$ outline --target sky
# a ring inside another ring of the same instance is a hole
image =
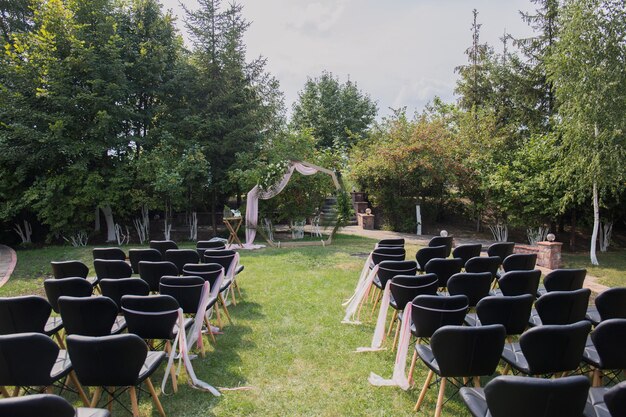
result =
[[[482,24],[480,42],[487,42],[499,52],[503,49],[500,39],[505,31],[515,37],[525,37],[532,34],[531,29],[521,20],[519,11],[534,11],[534,4],[527,0],[318,0],[237,0],[243,7],[243,16],[252,23],[245,36],[248,57],[252,59],[261,55],[267,58],[267,70],[279,80],[289,114],[308,77],[317,77],[324,71],[332,72],[342,83],[349,79],[378,104],[379,116],[389,115],[392,109],[406,107],[409,112],[420,111],[437,95],[446,101],[455,101],[454,89],[457,78],[454,68],[467,62],[464,52],[471,44],[472,9],[476,8],[479,12],[478,21]],[[183,12],[178,0],[162,0],[165,7],[179,17],[177,24],[184,36]],[[193,9],[197,3],[193,0],[184,0],[185,5]]]

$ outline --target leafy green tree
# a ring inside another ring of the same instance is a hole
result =
[[[330,72],[323,72],[321,76],[313,79],[309,78],[299,96],[298,100],[293,107],[292,126],[298,130],[310,130],[317,142],[318,148],[332,148],[344,153],[356,142],[364,137],[367,131],[373,122],[377,112],[376,104],[369,96],[358,89],[357,85],[349,80],[342,84]]]
[[[559,130],[562,135],[561,162],[559,171],[568,184],[568,192],[564,199],[565,203],[572,200],[580,202],[591,197],[594,209],[594,220],[590,256],[592,264],[597,265],[596,248],[600,218],[600,204],[616,197],[622,192],[626,175],[624,161],[626,157],[626,119],[622,111],[626,106],[626,42],[626,6],[622,1],[604,0],[568,0],[565,4],[561,13],[560,39],[555,45],[547,66],[550,76],[550,81],[554,84],[560,119]]]

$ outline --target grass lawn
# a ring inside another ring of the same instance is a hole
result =
[[[372,371],[388,379],[391,375],[395,355],[389,351],[373,353],[353,353],[357,347],[369,345],[373,331],[373,320],[362,326],[340,324],[344,312],[340,303],[352,293],[366,254],[372,249],[374,241],[358,237],[338,236],[333,246],[284,249],[268,249],[241,252],[245,270],[240,276],[240,284],[244,293],[244,301],[231,308],[235,326],[225,326],[223,335],[218,336],[217,346],[211,347],[206,358],[193,360],[196,374],[203,380],[217,387],[251,387],[251,390],[227,391],[219,398],[193,389],[181,381],[177,395],[160,396],[168,416],[305,416],[416,416],[412,410],[427,369],[418,363],[415,378],[420,386],[406,392],[396,388],[371,386],[366,379]],[[49,261],[74,258],[91,261],[91,248],[54,247],[49,249],[18,251],[18,267],[14,276],[0,291],[0,296],[34,293],[43,294],[41,278],[50,274]],[[457,395],[444,406],[444,415],[470,416]],[[433,386],[419,415],[433,415],[437,389]],[[140,402],[142,416],[158,416],[147,395],[141,395]],[[152,380],[160,385],[163,367]],[[127,415],[120,409],[114,408],[114,415]],[[408,247],[407,254],[414,254],[417,248]]]
[[[564,267],[571,268],[587,268],[588,274],[599,278],[599,283],[611,287],[626,286],[626,250],[620,249],[603,253],[598,252],[598,256],[599,266],[594,266],[590,264],[589,252],[569,253],[563,253],[562,256]]]

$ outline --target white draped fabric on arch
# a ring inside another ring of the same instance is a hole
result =
[[[250,190],[247,195],[246,210],[246,242],[243,248],[253,248],[256,235],[256,231],[258,222],[258,203],[259,199],[266,200],[273,198],[281,192],[287,185],[294,171],[306,176],[312,175],[321,172],[325,173],[331,176],[335,185],[338,190],[341,188],[336,175],[333,171],[302,161],[290,161],[290,165],[282,179],[268,189],[263,191],[258,184]]]

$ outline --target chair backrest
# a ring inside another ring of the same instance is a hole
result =
[[[603,369],[626,369],[626,319],[607,319],[598,324],[591,334],[591,338],[600,359],[600,363]]]
[[[0,336],[0,386],[49,386],[54,382],[52,378],[51,373],[59,354],[59,348],[51,338],[40,333],[21,333],[17,334],[5,335]]]
[[[129,260],[134,274],[139,274],[139,262],[144,261],[157,262],[162,260],[162,255],[158,250],[150,248],[151,249],[129,249]]]
[[[430,340],[432,351],[440,370],[440,376],[445,377],[461,377],[488,376],[494,374],[500,360],[504,345],[506,336],[504,327],[500,325],[486,325],[477,327],[457,326],[445,326],[435,331]]]
[[[611,388],[605,393],[604,398],[605,403],[608,409],[612,416],[626,416],[626,382],[620,382],[620,383]]]
[[[93,260],[99,259],[108,260],[117,260],[126,261],[126,255],[121,248],[113,247],[109,248],[95,248],[92,250]]]
[[[95,259],[94,262],[94,268],[98,279],[105,279],[128,278],[132,276],[132,269],[130,265],[124,261],[118,260],[111,260]]]
[[[445,236],[447,237],[440,236],[436,236],[432,238],[431,238],[428,244],[429,247],[446,246],[446,258],[450,256],[452,250],[453,242],[453,236]]]
[[[67,334],[73,334],[91,336],[101,336],[110,335],[112,327],[116,319],[118,312],[118,308],[114,301],[107,297],[102,296],[96,297],[73,297],[63,296],[58,299],[59,308],[65,330]]]
[[[196,276],[179,277],[165,276],[161,278],[159,287],[161,295],[170,295],[178,302],[184,313],[191,314],[195,314],[197,311],[203,286],[205,282],[203,278]]]
[[[464,266],[469,259],[480,256],[482,248],[482,244],[466,244],[460,245],[455,247],[452,252],[452,258],[461,258],[463,261]]]
[[[208,263],[203,264],[186,264],[182,272],[182,276],[198,276],[209,282],[212,289],[216,282],[216,281],[223,269],[222,265],[215,263]]]
[[[534,300],[534,296],[527,294],[516,296],[492,296],[486,297],[479,301],[476,307],[476,311],[481,324],[487,325],[494,324],[500,324],[505,327],[507,335],[519,335],[523,333],[528,326],[528,322]]]
[[[481,257],[475,257],[468,260],[465,265],[465,271],[474,273],[477,272],[491,272],[493,279],[495,279],[497,274],[498,269],[502,261],[500,257],[496,256]]]
[[[403,310],[407,304],[419,295],[436,295],[438,284],[438,277],[434,274],[424,274],[422,275],[397,275],[391,279],[390,290],[391,293],[399,310]]]
[[[606,320],[616,318],[626,318],[626,287],[613,287],[615,288],[610,288],[600,293],[595,299],[595,304],[601,319],[602,320]]]
[[[390,247],[399,247],[404,248],[405,243],[405,239],[403,238],[390,238],[388,239],[383,239],[379,240],[377,244],[377,248]]]
[[[0,334],[8,334],[32,332],[43,333],[47,321],[50,315],[52,308],[46,299],[38,296],[21,296],[17,297],[6,297],[0,298]]]
[[[460,272],[463,267],[462,259],[458,258],[441,259],[437,258],[428,261],[423,269],[427,273],[433,273],[437,275],[439,280],[439,287],[446,288],[448,281],[451,276]]]
[[[128,295],[147,296],[150,291],[149,285],[143,280],[139,278],[124,278],[120,279],[102,279],[99,284],[102,292],[102,295],[109,298],[114,301],[119,308],[121,304],[121,300],[123,296]]]
[[[206,250],[204,253],[204,263],[216,263],[222,265],[222,266],[226,272],[229,268],[234,259],[236,252],[233,250]]]
[[[469,307],[475,307],[481,299],[488,296],[491,288],[492,278],[491,273],[487,272],[479,273],[471,273],[465,272],[463,273],[456,273],[449,278],[447,284],[447,288],[450,295],[465,295],[468,299]]]
[[[579,375],[555,379],[546,379],[517,376],[497,376],[485,386],[484,392],[491,417],[518,417],[541,416],[557,416],[582,417],[586,403],[590,384],[588,378]]]
[[[411,315],[415,330],[416,337],[425,338],[431,337],[434,332],[442,326],[451,325],[461,325],[469,307],[467,297],[462,295],[445,297],[429,295],[418,295],[412,302],[412,308]]]
[[[75,260],[68,261],[52,261],[51,264],[53,272],[54,278],[60,278],[77,277],[86,278],[89,272],[89,269],[83,262]]]
[[[585,319],[587,309],[591,292],[590,289],[585,288],[573,291],[555,291],[547,293],[540,297],[535,304],[536,311],[541,319],[542,324],[571,324]]]
[[[164,257],[167,250],[172,249],[178,249],[178,248],[177,244],[173,241],[169,240],[151,240],[150,243],[150,248],[158,250],[161,254],[163,258]]]
[[[530,375],[540,375],[577,370],[582,358],[588,335],[591,329],[591,324],[587,321],[580,321],[572,324],[562,325],[543,325],[529,329],[520,336],[519,343],[528,364]]]
[[[154,262],[148,261],[139,261],[139,277],[149,285],[150,291],[159,291],[159,283],[162,276],[175,276],[179,274],[178,268],[172,262],[166,261],[158,261]]]
[[[27,396],[4,399],[0,400],[0,415],[4,416],[19,417],[51,416],[58,417],[75,417],[77,412],[71,404],[62,397],[51,394],[36,394]],[[110,417],[110,413],[106,410],[98,409],[91,409],[94,413],[97,412],[94,416],[103,417]],[[81,412],[78,416],[84,416]]]
[[[200,262],[200,258],[196,250],[190,249],[168,249],[165,254],[165,260],[171,262],[175,264],[179,272],[182,272],[184,265],[189,264],[196,264]]]
[[[207,240],[203,241],[197,241],[196,246],[197,249],[207,249],[220,250],[225,249],[225,242],[221,241],[211,240],[205,241]]]
[[[497,242],[490,245],[487,250],[487,254],[489,257],[494,256],[498,256],[502,261],[508,256],[512,254],[515,246],[515,242]]]
[[[144,339],[171,340],[174,336],[173,332],[178,316],[179,303],[172,297],[167,295],[145,296],[124,295],[121,301],[121,310],[125,317],[129,332],[137,335]]]
[[[537,257],[537,254],[512,254],[503,259],[502,266],[505,272],[512,271],[520,271],[531,270],[535,269]]]
[[[498,280],[498,285],[501,290],[503,295],[508,296],[514,296],[526,294],[536,295],[541,277],[541,270],[513,270],[503,274]]]
[[[372,261],[374,265],[376,265],[384,261],[404,261],[406,256],[406,252],[404,247],[382,247],[380,248],[376,248],[372,253]]]
[[[48,301],[55,312],[59,313],[58,304],[58,298],[62,296],[83,297],[90,297],[93,291],[92,285],[84,278],[75,277],[73,278],[50,279],[44,280],[44,287]]]
[[[382,261],[378,266],[378,271],[377,275],[383,288],[386,286],[387,281],[398,275],[415,275],[417,271],[417,266],[415,261]]]
[[[67,336],[67,346],[74,369],[81,384],[85,386],[135,386],[138,382],[138,376],[147,356],[148,348],[144,340],[134,334],[121,334],[99,337],[72,335]]]
[[[579,289],[583,287],[584,280],[586,276],[586,269],[556,269],[547,274],[544,279],[544,285],[547,292],[556,291],[570,291]]]
[[[447,248],[444,244],[440,246],[432,247],[425,247],[418,250],[416,254],[416,262],[417,260],[419,270],[423,271],[426,265],[430,260],[438,258],[446,258]]]

